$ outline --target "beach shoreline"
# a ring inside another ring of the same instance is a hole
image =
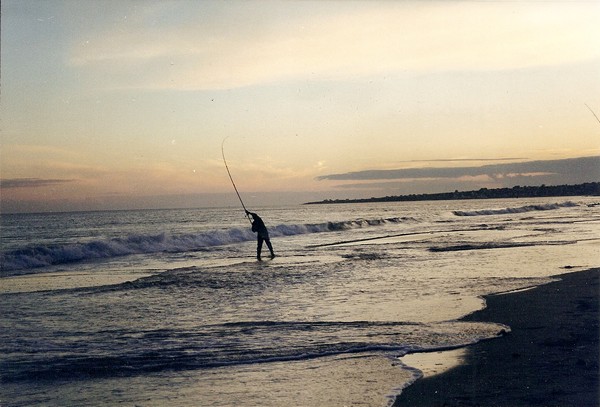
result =
[[[511,333],[467,347],[461,365],[437,375],[426,375],[402,391],[394,403],[394,407],[409,406],[550,406],[600,406],[599,391],[599,281],[600,268],[587,270],[557,275],[560,280],[536,287],[530,290],[486,296],[487,308],[463,317],[462,321],[485,321],[505,324],[511,328]]]

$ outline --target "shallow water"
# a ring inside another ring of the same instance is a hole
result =
[[[301,406],[388,405],[401,388],[413,381],[417,373],[394,360],[396,356],[415,351],[453,348],[494,336],[507,327],[495,324],[456,322],[458,318],[484,306],[481,295],[542,284],[569,266],[575,270],[596,266],[599,253],[600,207],[587,207],[593,198],[533,199],[304,206],[256,209],[269,228],[278,257],[271,261],[256,262],[254,236],[239,209],[210,209],[18,215],[2,215],[2,268],[0,272],[0,326],[0,404],[5,405],[213,405]]]

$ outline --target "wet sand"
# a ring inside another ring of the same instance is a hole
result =
[[[502,323],[511,327],[511,332],[503,336],[468,347],[461,365],[439,375],[426,376],[404,390],[393,406],[587,406],[599,406],[599,301],[600,293],[598,284],[600,268],[556,276],[561,280],[526,291],[486,297],[487,307],[462,319],[469,321],[486,321]]]

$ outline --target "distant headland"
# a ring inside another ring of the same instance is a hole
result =
[[[445,200],[488,199],[517,198],[549,197],[570,196],[600,196],[600,182],[593,182],[574,185],[542,186],[515,186],[511,188],[502,188],[492,189],[482,188],[478,190],[468,191],[459,191],[429,194],[416,194],[380,197],[376,197],[361,199],[329,199],[321,201],[309,202],[304,204],[329,204],[352,203],[387,202],[420,201]]]

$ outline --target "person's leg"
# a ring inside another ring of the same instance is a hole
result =
[[[271,258],[274,258],[275,256],[274,251],[272,245],[270,241],[270,239],[265,239],[267,245],[269,249],[271,254]]]
[[[261,254],[263,242],[264,239],[260,236],[258,236],[257,239],[257,259],[260,260],[261,260]]]

